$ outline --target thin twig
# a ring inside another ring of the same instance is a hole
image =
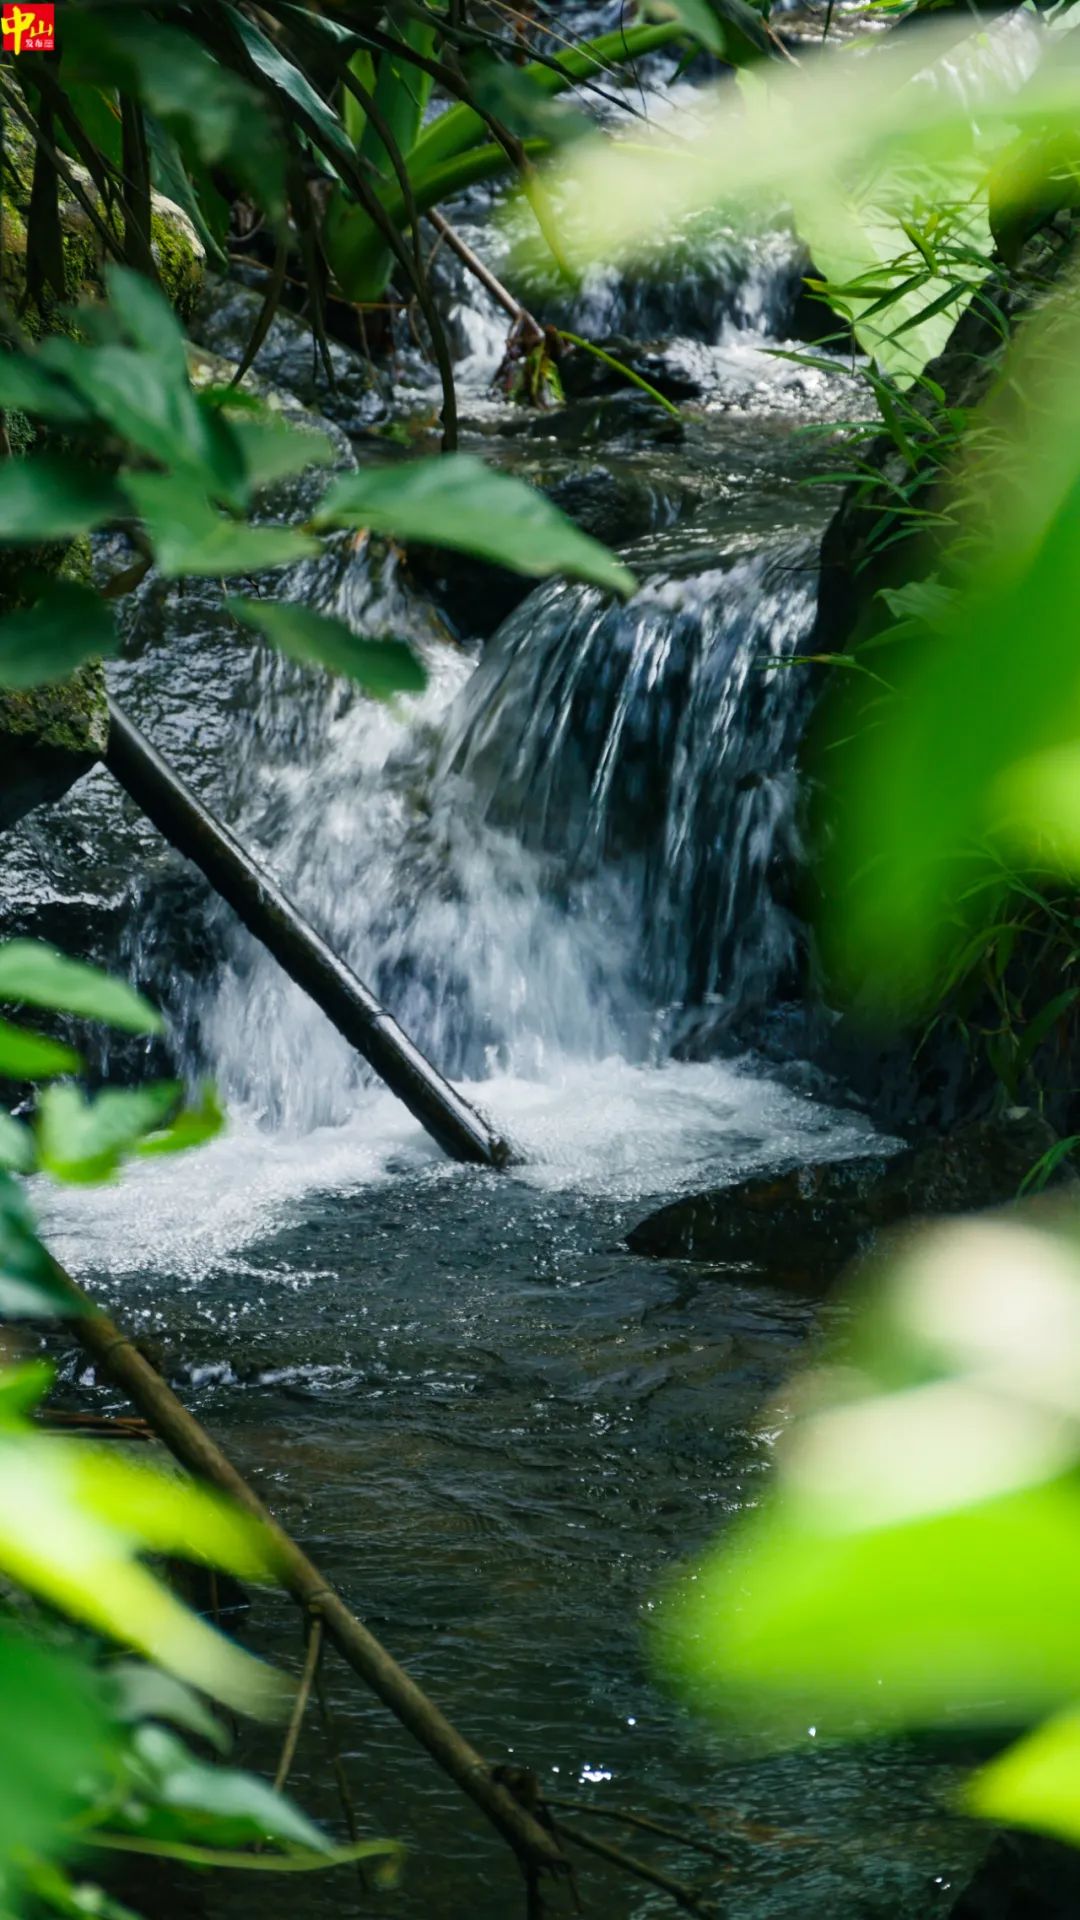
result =
[[[698,1852],[724,1865],[730,1865],[731,1853],[626,1808],[600,1807],[581,1801],[544,1796],[544,1804],[554,1810],[579,1813],[640,1829]]]
[[[288,1778],[296,1750],[313,1683],[322,1652],[322,1620],[316,1613],[312,1618],[308,1635],[305,1662],[273,1784],[275,1791],[281,1792]]]
[[[462,237],[437,209],[431,207],[425,216],[441,238],[459,258],[468,270],[521,329],[523,343],[530,347],[544,340],[544,330],[532,314],[505,286],[467,244]]]
[[[647,1863],[577,1828],[568,1827],[562,1821],[554,1823],[554,1830],[559,1837],[592,1853],[624,1871],[664,1891],[683,1911],[699,1916],[699,1920],[719,1920],[719,1909],[705,1901],[695,1889]]]

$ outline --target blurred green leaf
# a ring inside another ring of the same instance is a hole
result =
[[[255,490],[304,471],[314,465],[331,465],[337,457],[337,451],[327,434],[266,415],[259,418],[230,420],[230,430],[240,449],[250,487]]]
[[[36,1156],[33,1136],[27,1126],[0,1108],[0,1167],[23,1174],[33,1171],[36,1164]]]
[[[82,1065],[81,1056],[71,1048],[44,1036],[0,1019],[0,1077],[18,1081],[31,1081],[79,1071]]]
[[[135,1151],[142,1157],[186,1151],[203,1145],[220,1135],[226,1125],[226,1117],[212,1085],[207,1084],[194,1104],[183,1107],[164,1129],[152,1131],[137,1141]]]
[[[79,1310],[58,1278],[52,1261],[38,1239],[33,1214],[21,1189],[7,1172],[0,1170],[0,1313],[9,1318],[70,1317]]]
[[[0,687],[19,690],[62,681],[88,660],[98,657],[111,657],[118,651],[119,639],[111,610],[96,592],[73,582],[58,580],[52,583],[32,606],[16,610],[0,619]]]
[[[541,577],[561,573],[626,595],[635,589],[634,576],[610,551],[580,531],[540,493],[517,478],[498,473],[473,456],[462,454],[357,472],[335,480],[317,512],[316,525],[361,527],[409,542],[417,542],[467,551],[523,574]]]
[[[270,1536],[259,1523],[201,1486],[154,1471],[99,1448],[0,1427],[0,1565],[13,1580],[45,1601],[242,1711],[277,1712],[283,1704],[284,1682],[195,1615],[135,1556],[146,1550],[208,1561],[242,1577],[273,1578],[276,1558]]]
[[[62,379],[38,364],[32,354],[0,351],[0,407],[19,410],[61,425],[77,425],[92,419],[92,411],[78,393]]]
[[[293,528],[278,526],[251,526],[217,512],[202,486],[183,475],[124,472],[121,480],[153,543],[157,567],[167,577],[252,574],[295,561],[318,551],[317,542]]]
[[[177,1107],[182,1089],[177,1082],[165,1082],[132,1089],[107,1089],[89,1099],[73,1084],[48,1088],[41,1094],[37,1108],[36,1137],[40,1165],[57,1179],[69,1183],[94,1183],[112,1179],[125,1157],[145,1135],[160,1127]]]
[[[72,959],[45,944],[29,940],[14,940],[0,944],[0,1002],[31,1004],[87,1017],[127,1031],[150,1034],[163,1033],[165,1024],[156,1010],[135,989],[88,964]]]
[[[111,1666],[104,1677],[106,1698],[113,1717],[123,1722],[161,1721],[201,1738],[220,1753],[227,1753],[231,1745],[229,1730],[198,1694],[171,1675],[155,1667],[132,1661],[120,1661]]]
[[[333,1843],[287,1799],[257,1776],[197,1760],[178,1738],[159,1725],[143,1725],[134,1731],[128,1762],[130,1796],[119,1819],[114,1815],[110,1825],[148,1839],[183,1840],[224,1848],[269,1842],[321,1854],[333,1853]]]
[[[110,478],[99,469],[69,457],[42,454],[0,461],[0,546],[71,538],[127,515],[124,499]]]
[[[66,1852],[73,1842],[64,1827],[81,1806],[87,1779],[105,1773],[111,1765],[115,1743],[92,1670],[72,1656],[47,1648],[5,1625],[0,1626],[0,1694],[4,1707],[4,1734],[0,1744],[0,1882],[6,1894],[13,1869],[37,1849]]]
[[[424,667],[405,643],[391,639],[373,640],[355,635],[343,622],[296,603],[231,599],[225,604],[234,616],[256,630],[290,656],[358,681],[368,693],[383,699],[401,692],[420,693],[428,682]]]
[[[1074,1846],[1080,1843],[1080,1713],[1074,1709],[1053,1717],[978,1771],[967,1785],[963,1798],[967,1811],[1010,1828],[1023,1827],[1050,1834]]]
[[[707,50],[739,66],[768,56],[775,51],[759,14],[744,0],[649,0],[645,10],[649,17],[660,20],[675,19]]]

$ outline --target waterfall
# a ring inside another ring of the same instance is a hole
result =
[[[466,1080],[543,1079],[560,1063],[664,1060],[693,1012],[731,1020],[775,991],[793,964],[797,930],[782,897],[784,874],[797,854],[795,753],[806,706],[805,676],[785,666],[810,623],[811,593],[791,547],[688,578],[653,577],[622,607],[593,591],[551,583],[534,591],[478,661],[428,641],[433,680],[422,698],[387,707],[336,692],[278,754],[267,753],[276,696],[269,686],[242,830],[302,909],[447,1073]],[[345,1118],[368,1071],[247,935],[230,925],[230,958],[199,1009],[200,1051],[213,1062],[228,1096],[280,1122],[309,1126]]]

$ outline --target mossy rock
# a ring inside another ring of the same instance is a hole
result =
[[[108,713],[104,675],[100,662],[91,662],[62,684],[15,692],[0,692],[0,829],[11,826],[34,807],[57,799],[104,754],[108,740]]]
[[[8,116],[0,168],[0,290],[30,335],[70,329],[62,307],[100,296],[104,291],[103,271],[108,259],[105,243],[84,205],[61,182],[59,207],[65,284],[63,300],[49,296],[47,303],[29,298],[27,286],[27,226],[34,167],[34,144],[29,132]],[[163,290],[183,319],[190,317],[201,290],[205,267],[205,250],[187,213],[174,202],[155,192],[151,200],[151,247]],[[69,172],[87,201],[104,217],[100,197],[88,172],[70,161]]]

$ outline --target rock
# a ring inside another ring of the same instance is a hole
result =
[[[913,1218],[979,1210],[1009,1203],[1033,1166],[1058,1138],[1040,1117],[1026,1110],[1015,1110],[1004,1118],[981,1121],[890,1156],[875,1154],[799,1167],[777,1175],[758,1177],[674,1202],[641,1222],[626,1238],[631,1251],[662,1257],[751,1266],[777,1276],[827,1279],[881,1230]],[[1070,1167],[1063,1161],[1054,1183],[1076,1182]]]
[[[103,668],[99,662],[86,665],[65,683],[19,692],[0,692],[0,764],[4,770],[0,784],[0,829],[8,828],[34,807],[60,798],[76,780],[88,771],[105,751],[108,737],[108,715]]]
[[[108,256],[97,228],[80,201],[61,183],[59,207],[65,282],[63,299],[53,292],[39,300],[29,298],[27,284],[27,225],[34,169],[35,147],[30,133],[9,114],[4,119],[4,181],[0,194],[0,292],[32,335],[58,327],[71,331],[61,309],[104,292],[103,270]],[[206,252],[188,216],[179,205],[155,191],[151,197],[151,248],[164,292],[185,320],[194,309],[202,285]],[[101,199],[88,171],[69,160],[69,172],[87,200],[101,212]]]
[[[288,390],[302,405],[314,408],[351,432],[359,431],[386,416],[386,402],[376,384],[372,366],[360,355],[334,341],[328,345],[332,382],[327,374],[309,325],[299,316],[279,308],[255,357],[254,370],[265,383]],[[235,363],[243,354],[263,305],[261,293],[228,281],[210,279],[191,330],[200,345]]]
[[[1080,1911],[1080,1851],[1040,1835],[1025,1833],[1002,1833],[995,1837],[982,1864],[950,1910],[949,1920],[1073,1920]]]
[[[598,346],[673,401],[701,397],[703,384],[679,353],[670,353],[664,343],[647,344],[633,341],[619,334],[596,342]],[[568,400],[625,391],[630,384],[623,373],[592,353],[570,346],[559,360],[559,370],[564,392]]]

